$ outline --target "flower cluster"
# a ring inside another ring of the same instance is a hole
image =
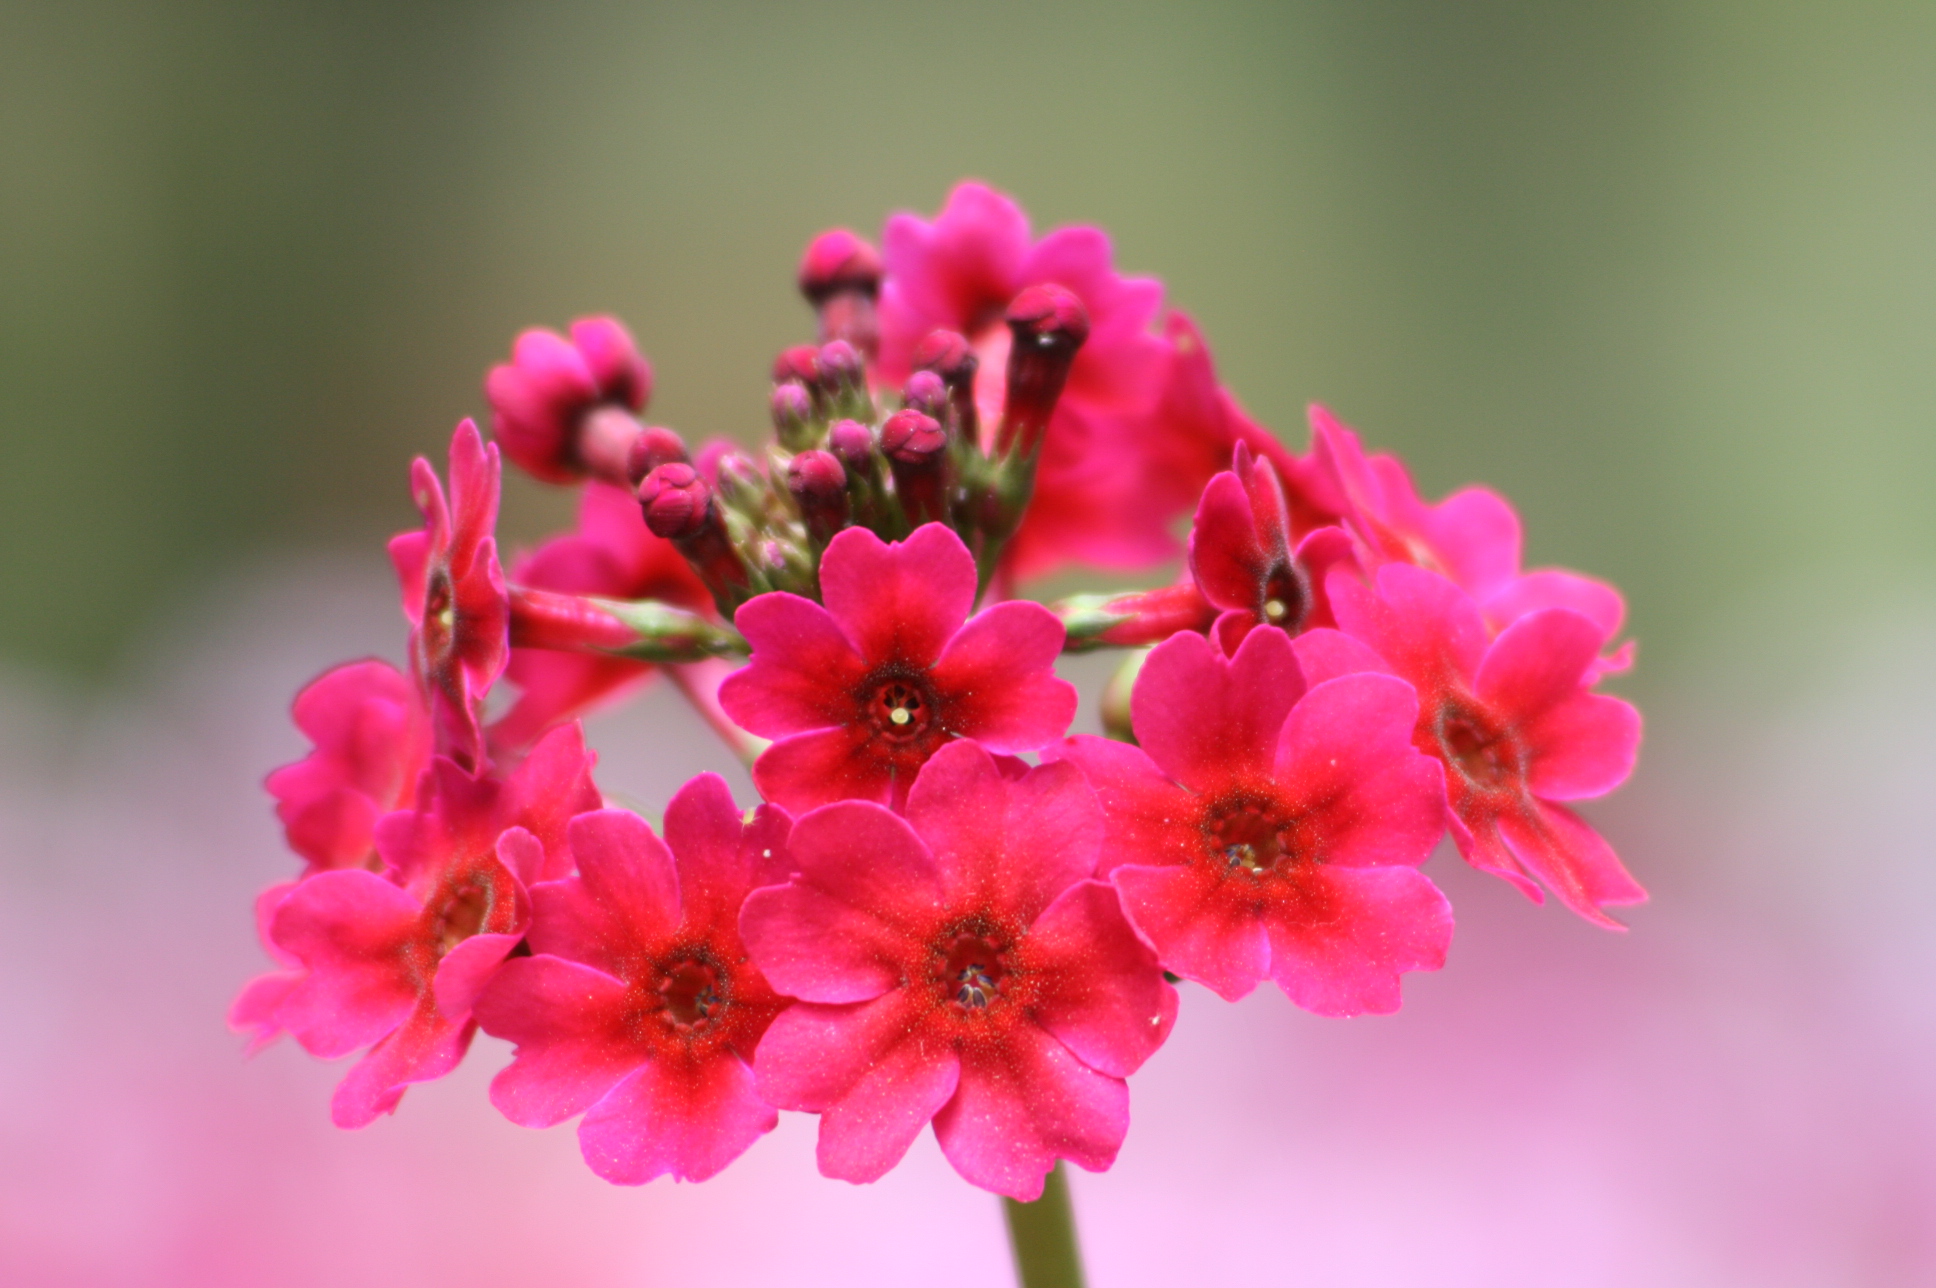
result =
[[[450,496],[425,460],[410,475],[424,526],[391,542],[409,628],[408,673],[370,659],[329,671],[297,696],[293,719],[314,748],[267,780],[301,873],[260,897],[257,923],[278,968],[245,987],[230,1019],[258,1045],[284,1033],[326,1059],[362,1053],[335,1093],[335,1121],[360,1127],[459,1063],[478,1028],[517,1047],[490,1098],[515,1123],[545,1127],[577,1116],[586,1163],[614,1183],[713,1176],[792,1110],[818,1114],[820,1170],[854,1182],[880,1178],[926,1126],[969,1182],[1026,1201],[1058,1160],[1106,1169],[1129,1129],[1127,1081],[1171,1033],[1182,980],[1235,1000],[1268,978],[1299,1006],[1332,1017],[1397,1010],[1402,976],[1444,964],[1453,910],[1421,867],[1447,832],[1468,862],[1598,923],[1645,893],[1570,803],[1609,793],[1633,768],[1639,714],[1595,686],[1631,664],[1617,591],[1568,571],[1523,571],[1515,512],[1482,488],[1424,501],[1403,466],[1315,408],[1309,453],[1289,451],[1219,386],[1201,333],[1164,305],[1157,281],[1119,275],[1103,232],[1069,227],[1037,239],[1012,200],[969,182],[931,220],[895,215],[879,249],[845,229],[815,238],[798,271],[821,334],[775,360],[767,446],[701,445],[644,422],[652,372],[621,325],[602,317],[523,335],[486,381],[495,445],[464,421],[449,448]],[[659,830],[600,795],[577,719],[663,671],[747,760],[762,803],[746,813],[716,775],[694,777],[669,802]],[[538,480],[582,487],[578,528],[501,568],[494,541],[500,450]],[[1072,564],[1148,569],[1180,554],[1187,571],[1174,585],[1044,604],[1013,596],[1027,578]],[[1064,651],[1125,648],[1101,736],[1068,737],[1078,695],[1054,670]]]

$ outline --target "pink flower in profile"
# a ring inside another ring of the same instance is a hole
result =
[[[1052,283],[1075,293],[1088,313],[1089,335],[1073,362],[1042,445],[1032,502],[1004,557],[1015,576],[1035,576],[1075,559],[1112,567],[1147,567],[1176,553],[1168,525],[1189,503],[1194,486],[1181,498],[1145,494],[1151,480],[1145,461],[1171,427],[1150,422],[1168,342],[1152,330],[1162,304],[1162,286],[1156,279],[1123,277],[1115,269],[1108,236],[1093,226],[1061,228],[1035,241],[1025,214],[1011,199],[978,182],[958,184],[933,222],[903,212],[888,219],[882,240],[886,273],[879,301],[880,344],[877,379],[895,387],[907,380],[915,347],[934,330],[952,330],[966,337],[980,359],[974,394],[985,433],[999,424],[1011,336],[1003,316],[1008,305],[1025,287]]]
[[[1596,924],[1618,928],[1602,907],[1645,901],[1646,894],[1602,838],[1562,802],[1603,796],[1624,781],[1633,768],[1640,737],[1640,714],[1623,700],[1588,691],[1600,672],[1603,626],[1568,608],[1545,608],[1523,614],[1492,639],[1478,604],[1449,579],[1407,563],[1381,567],[1372,588],[1343,575],[1330,578],[1330,597],[1342,631],[1319,630],[1299,638],[1295,647],[1306,675],[1312,678],[1368,670],[1385,671],[1411,682],[1420,697],[1414,744],[1445,764],[1449,828],[1468,863],[1511,881],[1537,902],[1541,882],[1572,910]]]
[[[457,426],[450,447],[451,501],[448,505],[433,468],[421,456],[412,463],[412,496],[426,520],[424,529],[400,534],[389,542],[389,552],[399,577],[403,609],[411,624],[410,653],[414,669],[429,698],[437,749],[471,770],[483,767],[484,749],[478,722],[478,706],[504,667],[508,651],[509,604],[494,537],[501,474],[496,446],[485,447],[473,423],[467,419]]]
[[[763,796],[795,813],[849,797],[901,805],[921,764],[952,738],[973,738],[997,753],[1036,750],[1060,737],[1075,713],[1076,692],[1052,671],[1066,634],[1058,618],[1036,603],[1000,602],[971,618],[977,583],[974,560],[956,533],[939,524],[926,524],[900,543],[885,543],[865,528],[848,528],[832,538],[821,561],[820,582],[825,607],[787,592],[758,595],[739,609],[734,622],[752,645],[751,663],[721,685],[719,701],[732,720],[753,733],[778,739],[755,763],[753,777]]]
[[[1606,641],[1617,635],[1624,617],[1624,601],[1614,587],[1569,571],[1550,569],[1521,574],[1521,529],[1517,515],[1502,497],[1482,487],[1465,488],[1435,505],[1422,501],[1403,463],[1391,455],[1366,456],[1356,435],[1316,404],[1310,410],[1315,454],[1343,496],[1345,522],[1358,536],[1368,571],[1388,562],[1410,563],[1447,576],[1479,604],[1492,629],[1498,630],[1528,613],[1545,608],[1570,608],[1598,624]],[[1625,669],[1632,662],[1630,644],[1599,663],[1599,673]]]
[[[1109,826],[1103,871],[1120,892],[1126,913],[1166,967],[1234,1001],[1270,977],[1299,1005],[1326,1016],[1393,1011],[1400,1006],[1400,975],[1442,967],[1453,927],[1450,904],[1419,870],[1442,832],[1444,794],[1439,766],[1410,746],[1418,703],[1407,685],[1386,675],[1352,675],[1306,688],[1288,637],[1279,631],[1259,630],[1226,659],[1202,636],[1179,634],[1152,651],[1132,694],[1132,722],[1141,747],[1090,737],[1073,738],[1055,753],[1082,768],[1102,800]]]
[[[777,1123],[776,1113],[755,1091],[747,1061],[783,1003],[747,959],[738,928],[739,909],[750,889],[788,876],[785,842],[792,821],[774,806],[762,806],[746,824],[722,779],[707,773],[686,784],[668,806],[663,844],[637,815],[614,809],[578,815],[569,825],[579,875],[533,888],[532,956],[505,964],[476,1005],[484,1031],[517,1043],[517,1058],[492,1082],[492,1102],[514,1123],[543,1128],[584,1112],[578,1135],[587,1165],[611,1183],[640,1184],[662,1174],[696,1182],[716,1174]]]
[[[673,544],[653,534],[645,525],[637,498],[628,491],[594,480],[584,484],[576,532],[552,539],[514,563],[511,580],[521,587],[620,599],[653,599],[701,612],[712,611],[712,597]],[[488,730],[493,747],[522,747],[555,725],[579,717],[634,690],[655,672],[651,664],[597,654],[533,648],[512,648],[504,676],[520,690],[516,703]]]
[[[295,723],[314,745],[307,757],[271,772],[264,785],[277,801],[276,811],[290,848],[307,861],[309,872],[375,864],[374,831],[378,818],[403,804],[427,765],[431,751],[428,711],[411,681],[385,662],[372,659],[345,664],[328,671],[299,692],[291,711]]]
[[[572,323],[569,338],[535,327],[520,334],[514,343],[511,362],[491,368],[484,389],[493,410],[492,436],[515,464],[542,481],[567,484],[582,478],[591,465],[623,471],[624,454],[620,441],[633,426],[631,415],[643,411],[652,390],[652,370],[621,323],[610,317],[590,317]],[[603,407],[620,412],[621,426],[606,442],[584,442],[587,423]]]
[[[1316,527],[1293,547],[1290,512],[1276,471],[1270,460],[1254,458],[1246,445],[1235,449],[1233,469],[1214,475],[1204,491],[1195,516],[1189,547],[1190,569],[1206,601],[1223,612],[1213,628],[1226,653],[1232,655],[1243,638],[1257,625],[1275,626],[1291,634],[1332,623],[1323,580],[1332,567],[1356,567],[1350,538],[1340,527]]]
[[[749,895],[740,922],[752,958],[778,991],[801,1000],[774,1020],[755,1056],[758,1088],[771,1104],[821,1114],[818,1157],[822,1174],[856,1182],[873,1181],[891,1169],[930,1119],[944,1153],[961,1175],[978,1186],[1022,1200],[1035,1199],[1057,1157],[1094,1171],[1111,1166],[1129,1125],[1126,1078],[1165,1040],[1176,1016],[1176,999],[1149,949],[1134,935],[1111,888],[1092,878],[1103,828],[1095,796],[1071,765],[1001,767],[978,745],[961,741],[936,752],[912,787],[905,820],[873,802],[838,802],[802,817],[791,834],[792,880]]]
[[[239,1018],[260,1035],[285,1028],[312,1054],[331,1059],[370,1047],[337,1088],[331,1111],[337,1126],[359,1127],[394,1109],[408,1084],[442,1077],[459,1063],[476,1028],[470,1012],[478,993],[522,937],[530,916],[527,884],[571,866],[560,815],[600,804],[589,788],[589,759],[573,728],[550,735],[509,783],[468,773],[446,758],[434,757],[421,792],[423,807],[389,813],[377,824],[376,843],[387,869],[381,874],[358,868],[325,871],[300,882],[279,901],[269,918],[269,942],[279,959],[297,964],[301,977],[280,985],[257,980],[238,999]]]

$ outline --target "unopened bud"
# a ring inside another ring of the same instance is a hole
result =
[[[833,396],[844,390],[858,387],[865,381],[865,362],[856,348],[846,341],[836,339],[822,346],[817,352],[817,367],[821,385]]]
[[[1002,453],[1031,454],[1037,447],[1060,396],[1074,357],[1089,334],[1089,319],[1082,301],[1071,291],[1049,282],[1026,288],[1010,305],[1005,318],[1013,336],[1008,365],[1002,425],[996,443]]]
[[[723,500],[736,507],[751,508],[757,505],[764,490],[765,479],[759,467],[751,457],[736,449],[721,452],[716,460],[715,467],[719,492]]]
[[[948,388],[955,415],[957,430],[967,442],[979,441],[978,415],[974,397],[974,384],[979,361],[967,339],[956,331],[938,330],[928,334],[916,347],[912,356],[912,366],[919,371],[930,371],[942,379]]]
[[[889,418],[882,428],[881,446],[890,463],[897,495],[911,525],[947,519],[948,435],[937,419],[912,409],[903,409]]]
[[[813,403],[807,388],[797,381],[789,381],[776,386],[770,395],[769,408],[773,426],[782,445],[794,450],[806,445],[812,435]]]
[[[791,347],[783,351],[775,358],[772,368],[772,379],[776,385],[795,380],[810,390],[816,387],[819,377],[817,361],[818,350],[817,346],[803,345]]]
[[[647,526],[656,535],[667,540],[678,540],[696,535],[707,525],[711,509],[711,489],[689,464],[675,462],[660,465],[649,472],[638,487],[638,496]]]
[[[870,427],[856,420],[845,419],[835,422],[829,433],[828,449],[850,469],[861,470],[871,461],[875,448],[874,432]]]
[[[635,488],[655,469],[662,465],[673,463],[690,464],[690,456],[685,443],[675,431],[662,426],[646,426],[631,444],[627,460],[627,475]]]
[[[883,272],[882,262],[878,252],[869,242],[847,229],[837,228],[819,234],[810,244],[800,262],[798,273],[799,288],[809,301],[817,306],[837,291],[856,290],[872,297],[877,294]]]
[[[847,491],[847,473],[838,459],[827,451],[809,450],[796,455],[788,465],[788,488],[799,507],[811,538],[822,546],[846,524],[849,510]]]
[[[949,392],[943,379],[933,371],[916,371],[908,380],[903,391],[903,404],[939,421],[947,417],[949,405]]]

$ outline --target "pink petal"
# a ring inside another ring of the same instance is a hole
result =
[[[1091,1171],[1106,1170],[1114,1161],[1129,1126],[1127,1083],[1090,1068],[1046,1032],[1019,1025],[998,1048],[971,1048],[963,1053],[958,1090],[934,1118],[936,1135],[944,1154],[964,1178],[983,1188],[1026,1202],[1040,1197],[1045,1176],[1059,1156]]]
[[[596,1102],[647,1055],[631,1038],[625,1023],[629,989],[623,982],[589,966],[543,954],[505,962],[475,1004],[476,1019],[488,1034],[517,1044],[516,1058],[491,1081],[490,1100],[510,1121],[526,1127],[547,1127],[580,1113]]]
[[[1476,696],[1513,724],[1535,720],[1555,704],[1580,692],[1585,675],[1597,659],[1603,635],[1591,621],[1567,609],[1548,609],[1520,618],[1500,633],[1481,663],[1473,686]]]
[[[393,1112],[408,1084],[440,1078],[456,1067],[466,1052],[476,1028],[474,1023],[452,1024],[442,1019],[432,1006],[424,1006],[361,1059],[342,1080],[332,1099],[332,1122],[342,1129],[366,1127],[378,1117]]]
[[[1374,591],[1339,571],[1328,576],[1326,589],[1339,627],[1384,658],[1392,671],[1420,686],[1473,676],[1490,640],[1482,617],[1473,601],[1449,579],[1408,564],[1385,564],[1378,572]]]
[[[427,586],[428,567],[431,554],[430,536],[421,529],[397,534],[389,540],[387,550],[399,580],[399,593],[404,616],[414,626],[421,625]]]
[[[848,527],[833,538],[823,555],[820,572],[822,599],[828,611],[870,666],[896,661],[922,668],[932,665],[969,616],[978,587],[974,559],[958,536],[943,525],[930,523],[916,529],[905,541],[888,544],[865,528]]]
[[[665,1174],[682,1181],[704,1181],[719,1172],[777,1124],[777,1114],[754,1093],[752,1071],[728,1052],[705,1059],[688,1061],[655,1061],[639,1067],[587,1112],[578,1132],[583,1156],[593,1172],[613,1184],[639,1185]]]
[[[994,908],[1027,924],[1072,884],[1093,875],[1103,833],[1102,809],[1079,769],[1071,765],[1044,765],[1010,782],[983,748],[963,740],[942,748],[924,766],[909,794],[907,820],[931,852],[951,903],[972,902]]]
[[[1273,978],[1295,1003],[1320,1015],[1339,1016],[1396,1011],[1401,1003],[1399,975],[1412,970],[1437,970],[1443,965],[1453,929],[1451,905],[1427,877],[1409,867],[1343,868],[1318,865],[1298,872],[1301,899],[1274,903],[1265,915],[1271,944]]]
[[[1527,815],[1507,814],[1499,818],[1499,830],[1513,853],[1529,872],[1537,876],[1568,908],[1593,923],[1612,929],[1625,928],[1599,910],[1602,906],[1639,903],[1648,899],[1645,891],[1626,870],[1611,847],[1576,814],[1562,806],[1542,803]]]
[[[304,964],[309,973],[290,993],[277,1013],[282,1023],[310,1053],[329,1059],[344,1055],[379,1038],[402,1023],[418,997],[402,952],[415,937],[422,906],[389,881],[361,869],[324,872],[302,882],[277,910],[271,927],[276,944]]]
[[[1528,751],[1527,786],[1535,795],[1550,800],[1577,800],[1601,796],[1617,788],[1631,774],[1637,756],[1641,734],[1641,715],[1631,704],[1611,696],[1578,692],[1556,703],[1519,731]]]
[[[1410,685],[1392,676],[1363,673],[1334,679],[1312,688],[1289,714],[1278,743],[1275,775],[1279,791],[1303,821],[1299,828],[1315,849],[1308,856],[1329,865],[1422,865],[1443,832],[1446,801],[1442,765],[1416,751],[1411,742],[1419,704]]]
[[[740,910],[739,930],[754,964],[777,992],[811,1002],[834,1004],[867,1001],[899,987],[903,974],[901,963],[914,946],[905,929],[887,923],[873,913],[798,881],[751,891]]]
[[[1164,969],[1204,984],[1229,1002],[1247,995],[1271,969],[1270,947],[1263,923],[1253,902],[1237,897],[1230,883],[1194,864],[1168,867],[1119,866],[1109,878],[1119,892],[1125,913],[1143,938],[1151,944]]]
[[[1388,664],[1368,646],[1336,629],[1321,628],[1305,632],[1293,641],[1294,652],[1308,686],[1312,687],[1340,676],[1362,672],[1391,673]]]
[[[1031,926],[1027,939],[1029,961],[1045,978],[1044,990],[1033,1011],[1037,1022],[1093,1069],[1119,1077],[1131,1075],[1167,1038],[1177,1015],[1177,995],[1163,978],[1155,955],[1134,933],[1124,915],[1115,889],[1099,881],[1084,881],[1067,889]]]
[[[1529,613],[1546,608],[1568,608],[1583,615],[1600,627],[1605,640],[1617,634],[1624,618],[1625,606],[1620,593],[1608,584],[1565,570],[1537,570],[1513,579],[1484,601],[1485,614],[1502,628]]]
[[[891,801],[896,788],[895,769],[872,746],[871,731],[856,727],[835,727],[785,736],[761,753],[753,768],[754,783],[765,798],[795,815],[841,800]]]
[[[451,538],[453,572],[460,576],[469,569],[472,554],[493,532],[497,519],[500,468],[498,451],[495,445],[486,446],[473,422],[467,418],[459,423],[452,437],[449,460],[453,526]]]
[[[568,830],[585,895],[608,913],[633,942],[651,943],[671,934],[681,922],[680,882],[671,853],[642,818],[626,810],[606,809],[581,814],[573,819]]]
[[[509,815],[542,843],[544,857],[540,872],[523,876],[527,880],[556,879],[569,873],[574,865],[567,826],[573,816],[598,809],[604,802],[590,775],[597,757],[585,748],[582,730],[573,723],[553,730],[539,740],[509,780]]]
[[[469,936],[450,949],[439,962],[433,981],[433,991],[438,1010],[449,1019],[460,1019],[469,1015],[477,1000],[510,953],[524,937],[521,930],[516,933],[482,933]]]
[[[1206,600],[1218,608],[1255,612],[1266,568],[1266,554],[1260,543],[1250,497],[1234,473],[1224,472],[1213,477],[1204,491],[1196,512],[1189,548],[1189,567]]]
[[[685,918],[689,924],[706,925],[733,922],[747,891],[755,884],[754,863],[763,856],[748,844],[747,827],[725,781],[715,773],[696,775],[675,794],[665,813],[664,833],[677,867]],[[783,840],[784,829],[767,828]],[[771,849],[770,836],[760,848]]]
[[[1196,825],[1201,808],[1195,797],[1169,780],[1139,747],[1083,734],[1047,751],[1045,755],[1072,763],[1082,770],[1103,806],[1106,833],[1097,874],[1103,876],[1122,864],[1156,865],[1187,862],[1202,839]]]
[[[276,971],[257,976],[245,985],[232,1004],[226,1020],[230,1029],[248,1037],[247,1053],[252,1055],[270,1043],[282,1033],[284,1027],[277,1017],[280,1006],[291,990],[304,977],[301,971]]]
[[[1286,715],[1303,691],[1304,682],[1287,636],[1275,630],[1251,632],[1234,657],[1225,661],[1204,637],[1180,632],[1152,650],[1132,694],[1132,723],[1138,740],[1159,768],[1198,792],[1214,790],[1238,776],[1268,774],[1276,738]]]
[[[978,740],[994,751],[1015,752],[1035,750],[1061,737],[1076,712],[1078,696],[1074,686],[1054,676],[1053,667],[1067,635],[1060,621],[1041,605],[1024,601],[1009,601],[992,606],[970,620],[950,641],[929,674],[943,701],[943,717],[950,732]]]
[[[738,610],[734,623],[754,648],[751,664],[730,675],[718,690],[720,703],[735,724],[768,738],[846,723],[855,718],[856,702],[851,690],[864,676],[867,665],[841,626],[827,610],[809,600],[791,594],[773,593],[755,597]]]

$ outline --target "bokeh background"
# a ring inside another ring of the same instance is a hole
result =
[[[614,1190],[582,1168],[570,1130],[527,1133],[499,1119],[482,1094],[505,1049],[484,1039],[457,1077],[410,1092],[398,1117],[352,1135],[327,1126],[332,1069],[282,1045],[246,1063],[220,1019],[233,990],[260,966],[247,901],[288,869],[258,779],[302,749],[283,712],[297,685],[335,660],[402,648],[381,539],[410,523],[404,462],[441,446],[517,328],[608,310],[627,319],[658,370],[653,416],[693,435],[757,433],[769,356],[810,329],[790,271],[811,232],[938,206],[955,178],[978,175],[1017,194],[1041,226],[1094,221],[1206,329],[1226,380],[1256,416],[1301,447],[1304,404],[1320,399],[1411,464],[1429,494],[1480,480],[1507,492],[1526,519],[1529,561],[1589,569],[1628,591],[1641,665],[1618,686],[1646,710],[1649,742],[1633,783],[1591,812],[1656,896],[1616,937],[1435,858],[1462,921],[1448,969],[1411,982],[1397,1017],[1319,1021],[1266,991],[1235,1007],[1189,990],[1175,1039],[1134,1082],[1136,1123],[1117,1169],[1073,1181],[1094,1284],[1911,1285],[1936,1277],[1936,359],[1936,6],[1739,0],[1584,6],[1488,3],[749,4],[0,3],[0,942],[0,1279],[20,1285],[1006,1283],[996,1201],[957,1182],[928,1139],[883,1183],[859,1190],[813,1174],[811,1122],[794,1117],[715,1183]],[[654,811],[695,768],[732,768],[659,693],[593,727],[607,789]],[[569,504],[519,479],[506,485],[508,545],[564,525]]]

